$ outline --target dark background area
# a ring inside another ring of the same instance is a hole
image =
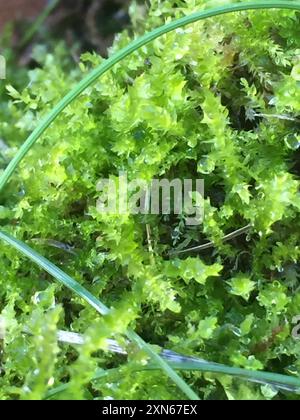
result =
[[[61,0],[39,30],[36,39],[50,36],[59,39],[64,39],[68,45],[74,45],[76,42],[80,44],[82,50],[93,50],[105,56],[107,53],[107,49],[112,43],[115,33],[119,32],[129,24],[128,7],[131,1],[127,0]],[[0,33],[9,23],[14,22],[13,38],[12,41],[14,46],[18,47],[23,36],[26,31],[43,11],[47,5],[48,0],[0,0]]]

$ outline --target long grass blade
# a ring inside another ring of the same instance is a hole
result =
[[[212,373],[228,375],[238,379],[264,385],[268,385],[276,389],[288,391],[289,392],[300,393],[300,379],[278,374],[260,371],[260,372],[231,367],[224,365],[210,362],[200,359],[182,356],[168,350],[164,350],[161,354],[161,356],[167,359],[173,369],[180,371],[190,371],[208,373]],[[49,399],[67,390],[69,386],[68,384],[63,384],[48,391],[45,398]],[[119,369],[115,368],[114,369],[106,370],[99,369],[96,373],[92,381],[97,381],[115,372],[119,373]],[[157,365],[151,364],[148,365],[134,368],[136,372],[143,371],[153,371],[158,369]]]
[[[257,371],[253,371],[245,369],[233,367],[212,362],[197,358],[184,356],[168,350],[163,350],[161,356],[176,370],[185,370],[206,372],[213,373],[224,374],[257,383],[270,385],[276,388],[286,390],[292,392],[300,392],[300,378],[293,377],[286,375],[279,374],[271,372]],[[153,364],[147,367],[153,369],[158,369]]]
[[[137,335],[134,331],[129,330],[126,335],[131,341],[136,343],[139,347],[144,349],[152,359],[152,364],[148,365],[147,369],[163,369],[168,375],[190,399],[200,399],[174,370],[186,370],[216,373],[220,373],[234,376],[254,382],[273,385],[278,388],[285,389],[291,391],[300,391],[300,379],[284,375],[273,373],[246,370],[219,364],[196,358],[184,356],[168,350],[163,350],[160,355],[154,352],[149,344],[145,343],[143,339]],[[0,239],[12,246],[30,259],[50,274],[58,281],[70,289],[92,306],[101,314],[105,315],[109,313],[109,309],[82,286],[65,273],[25,244],[18,240],[3,232],[0,232]],[[66,336],[61,333],[59,337]]]
[[[99,313],[102,315],[106,315],[110,312],[109,308],[105,305],[87,290],[72,278],[45,258],[39,254],[27,245],[7,234],[1,231],[0,234],[0,240],[2,240],[13,247],[51,275],[60,283],[75,293],[94,308]],[[149,344],[148,344],[132,330],[128,330],[126,336],[127,334],[128,339],[135,343],[148,354],[152,361],[164,371],[189,399],[194,400],[199,400],[198,396],[182,378],[171,368],[169,364],[156,353]]]
[[[174,30],[192,23],[208,18],[228,13],[248,10],[267,9],[287,9],[300,11],[300,2],[285,0],[273,0],[271,1],[257,1],[237,3],[200,11],[190,15],[173,21],[154,30],[135,40],[109,58],[91,72],[55,106],[52,110],[40,123],[23,144],[16,155],[11,161],[3,173],[0,178],[0,191],[3,189],[22,160],[40,137],[65,108],[75,100],[84,90],[95,82],[100,77],[112,68],[116,64],[137,50],[161,36]]]
[[[182,355],[170,350],[162,350],[160,356],[167,361],[175,370],[185,370],[224,374],[237,377],[243,380],[273,386],[274,388],[286,390],[292,392],[300,392],[300,379],[280,374],[264,372],[248,371],[250,370],[232,367],[189,356]],[[79,346],[85,344],[85,339],[82,334],[59,330],[57,333],[57,340],[62,343],[72,345]],[[116,340],[107,339],[108,351],[126,356],[127,352],[125,348],[120,346]],[[158,369],[156,365],[152,363],[142,368],[151,370]],[[3,330],[1,330],[1,316],[0,319],[0,340],[5,338],[4,328]],[[68,385],[64,384],[61,391],[59,391],[60,387],[56,388],[57,392],[60,392],[66,389]],[[24,333],[30,334],[30,330],[24,329]],[[98,371],[94,379],[94,380],[98,380]],[[104,372],[110,372],[101,370],[101,378]]]

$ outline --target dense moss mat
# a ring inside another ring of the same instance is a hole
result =
[[[295,375],[299,375],[299,343],[292,334],[292,319],[300,313],[299,282],[299,193],[300,37],[299,12],[271,10],[245,12],[209,19],[165,35],[125,60],[83,93],[80,98],[65,110],[26,157],[1,197],[0,220],[6,231],[25,241],[77,280],[114,311],[107,318],[97,319],[93,310],[71,293],[52,283],[52,279],[1,242],[0,306],[7,328],[5,348],[1,358],[0,398],[42,399],[53,385],[69,382],[69,387],[59,396],[77,399],[83,398],[170,399],[184,397],[161,372],[136,372],[137,364],[145,362],[146,355],[132,347],[128,360],[101,350],[107,337],[120,338],[130,324],[147,341],[178,352],[237,367]],[[5,117],[0,123],[1,137],[8,147],[1,147],[1,167],[5,167],[21,143],[50,109],[91,69],[103,61],[97,54],[83,54],[80,66],[75,67],[64,44],[60,44],[51,52],[40,45],[32,54],[41,67],[27,73],[28,86],[23,92],[8,86],[11,101],[0,103]],[[97,212],[96,203],[100,195],[96,187],[99,178],[117,178],[120,171],[127,171],[129,179],[177,178],[203,178],[205,182],[205,223],[195,227],[187,226],[185,212],[178,216],[107,215]],[[185,374],[186,381],[205,399],[288,399],[299,397],[267,386],[252,385],[233,378],[191,372]],[[150,10],[132,5],[133,31],[138,35],[166,21],[208,6],[203,0],[184,1],[152,1]],[[80,348],[57,345],[57,328],[85,333],[89,340]],[[169,255],[169,250],[187,248],[211,241],[215,245],[198,254]],[[117,37],[110,53],[117,51],[133,38],[130,30]],[[249,232],[224,243],[223,236],[249,224]],[[90,382],[97,368],[114,369],[96,382]],[[31,330],[32,336],[20,334],[25,326]]]

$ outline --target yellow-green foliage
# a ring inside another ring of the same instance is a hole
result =
[[[6,231],[25,241],[73,277],[114,311],[107,319],[98,319],[93,310],[70,292],[52,284],[52,279],[4,244],[0,243],[0,312],[8,325],[4,351],[1,355],[0,398],[43,399],[51,387],[70,381],[70,387],[59,397],[80,398],[170,399],[184,397],[176,387],[159,372],[132,373],[135,365],[146,357],[133,349],[128,361],[103,350],[104,338],[119,337],[130,324],[148,342],[186,354],[233,366],[300,375],[299,344],[291,335],[293,317],[300,314],[299,281],[300,197],[299,192],[300,98],[300,17],[295,11],[268,11],[237,13],[203,21],[165,35],[124,60],[86,91],[64,111],[24,160],[1,197],[0,220]],[[41,67],[27,72],[28,86],[23,92],[8,86],[11,101],[3,107],[5,118],[0,122],[1,137],[11,148],[0,151],[2,169],[38,122],[83,75],[104,60],[96,54],[85,53],[79,67],[68,61],[68,50],[61,44],[51,52],[44,47],[37,47],[33,55]],[[205,178],[205,218],[203,226],[186,227],[185,216],[102,215],[96,209],[98,179],[117,175],[126,170],[129,178]],[[187,373],[184,377],[202,398],[242,398],[269,399],[278,396],[273,390],[220,376]],[[152,0],[150,10],[131,8],[134,31],[137,35],[160,25],[167,20],[207,7],[205,0]],[[56,329],[73,330],[87,335],[87,344],[80,348],[57,345]],[[217,245],[200,253],[168,257],[171,248],[192,246],[211,241]],[[250,223],[252,227],[247,234],[226,243],[221,242],[223,236]],[[126,45],[133,37],[131,30],[118,36],[110,53]],[[108,369],[119,368],[96,382],[90,383],[97,368]],[[50,246],[53,240],[72,246],[73,253]],[[146,224],[150,227],[153,252],[149,251]],[[20,334],[25,326],[32,332],[32,336]],[[291,398],[289,394],[280,393],[279,398]]]

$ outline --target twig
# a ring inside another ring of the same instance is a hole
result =
[[[73,255],[77,255],[75,251],[73,246],[51,239],[35,238],[33,238],[32,241],[43,245],[47,245],[55,248],[60,249],[68,253]]]
[[[296,117],[291,117],[287,115],[273,114],[255,113],[254,115],[255,117],[268,118],[275,118],[277,119],[291,121],[296,122],[300,122],[300,119]]]
[[[83,335],[76,333],[59,330],[57,332],[57,340],[62,343],[74,345],[82,345],[85,343],[85,339]],[[126,355],[127,353],[116,341],[111,339],[106,339],[108,350],[115,353]],[[5,324],[4,319],[0,316],[0,340],[4,340],[5,336]],[[23,333],[27,335],[32,335],[29,329],[26,326],[23,330]]]
[[[183,250],[178,251],[174,250],[170,251],[169,255],[177,255],[189,252],[192,252],[201,251],[215,247],[215,243],[214,242],[210,242],[199,246],[197,246]],[[248,225],[227,235],[222,238],[222,241],[225,242],[231,240],[248,232],[252,226],[251,224]]]

